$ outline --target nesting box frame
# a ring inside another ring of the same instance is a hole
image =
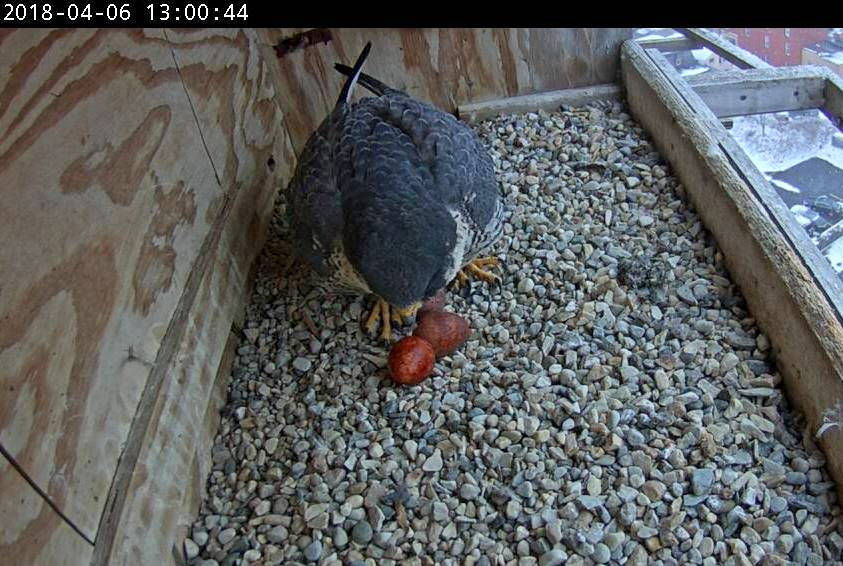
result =
[[[793,110],[819,109],[839,128],[843,120],[843,81],[824,67],[775,68],[756,66],[756,57],[745,57],[732,45],[729,55],[746,70],[713,74],[685,82],[659,51],[628,41],[622,48],[621,66],[626,98],[635,118],[649,131],[662,155],[672,164],[702,220],[717,241],[731,275],[740,288],[754,317],[769,337],[788,398],[807,418],[806,442],[815,439],[824,450],[830,475],[837,481],[839,495],[843,484],[843,433],[839,427],[823,428],[824,419],[833,414],[843,399],[843,285],[827,261],[787,209],[771,185],[727,131],[719,119],[732,116]],[[700,43],[710,35],[698,29],[695,39]]]
[[[648,131],[661,155],[669,162],[684,185],[684,190],[723,253],[726,265],[746,300],[751,312],[769,338],[788,398],[807,419],[806,442],[817,442],[826,456],[828,470],[837,483],[839,496],[843,496],[843,297],[843,283],[763,175],[729,133],[722,121],[735,116],[813,109],[820,110],[839,129],[843,123],[843,80],[826,68],[817,66],[774,68],[756,56],[699,28],[678,28],[684,38],[636,42],[626,41],[621,50],[621,84],[599,85],[585,89],[565,90],[464,105],[458,111],[469,122],[505,113],[555,109],[561,104],[582,104],[592,100],[625,100],[634,118]],[[706,47],[735,65],[738,71],[713,71],[685,79],[670,64],[661,52]]]

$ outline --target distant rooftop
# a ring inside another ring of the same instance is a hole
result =
[[[815,198],[819,196],[831,194],[840,195],[843,188],[843,171],[824,159],[818,157],[814,157],[797,164],[785,170],[772,175],[774,179],[784,181],[789,184],[800,189],[801,194],[795,194],[788,192],[781,193],[784,201],[790,206],[801,202],[805,199]]]
[[[843,64],[843,34],[835,34],[832,40],[833,33],[829,33],[830,39],[828,40],[805,46],[805,48],[830,61],[836,64]]]

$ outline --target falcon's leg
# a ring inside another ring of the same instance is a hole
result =
[[[418,303],[406,308],[399,308],[391,306],[385,301],[378,297],[370,313],[365,322],[364,327],[369,334],[375,336],[379,320],[381,324],[381,336],[385,341],[390,341],[392,336],[392,322],[402,324],[419,310],[421,303]]]
[[[497,265],[501,262],[496,257],[488,257],[486,258],[478,258],[471,261],[462,268],[457,274],[452,284],[455,288],[459,289],[467,284],[470,278],[469,275],[473,275],[480,279],[489,283],[495,283],[499,280],[497,276],[483,268],[487,266],[493,266]]]

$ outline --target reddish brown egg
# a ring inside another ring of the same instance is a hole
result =
[[[426,340],[416,336],[408,336],[396,343],[389,354],[388,363],[392,378],[397,384],[414,385],[419,383],[429,376],[433,369],[435,358],[434,347]]]
[[[437,358],[453,353],[464,344],[470,335],[470,330],[468,322],[458,315],[445,311],[429,311],[421,319],[413,334],[428,341],[434,349]]]

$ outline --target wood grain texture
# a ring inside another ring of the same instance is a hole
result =
[[[480,29],[332,29],[328,30],[333,38],[329,43],[315,45],[275,58],[279,67],[278,97],[295,150],[299,152],[311,133],[333,108],[344,78],[332,68],[335,62],[352,63],[368,40],[373,42],[373,48],[365,67],[366,72],[388,84],[452,113],[459,105],[539,92],[604,84],[617,81],[619,44],[633,34],[631,28]],[[287,28],[264,31],[266,38],[272,44],[304,30]]]
[[[166,34],[198,120],[205,143],[226,192],[212,226],[199,284],[183,319],[172,357],[161,361],[161,381],[157,392],[148,396],[149,404],[142,403],[135,425],[129,443],[139,442],[135,464],[119,470],[115,484],[126,482],[122,500],[103,521],[94,564],[156,564],[170,561],[179,548],[198,501],[194,485],[204,485],[210,464],[210,451],[227,379],[224,360],[232,323],[241,314],[248,294],[248,276],[253,262],[263,245],[278,187],[287,181],[292,163],[289,141],[282,129],[272,85],[254,33],[234,30],[167,30]],[[268,166],[272,158],[283,165]]]
[[[831,72],[826,72],[825,97],[825,102],[823,108],[824,114],[839,128],[843,127],[843,78]]]
[[[735,116],[816,108],[822,108],[825,102],[827,72],[820,67],[797,66],[784,68],[751,69],[738,71],[714,71],[687,78],[687,82],[709,107],[715,115],[721,118]],[[557,109],[561,104],[582,105],[594,100],[620,100],[623,96],[619,85],[598,85],[597,86],[538,93],[463,105],[458,108],[459,117],[469,122],[486,119],[504,113]],[[652,49],[647,42],[637,42],[647,49]]]
[[[599,100],[606,100],[617,101],[622,100],[623,94],[619,85],[611,84],[530,94],[464,105],[460,105],[458,109],[459,118],[470,123],[491,118],[504,113],[510,113],[533,112],[539,110],[553,111],[558,109],[561,105],[580,106]]]
[[[0,442],[31,478],[92,541],[139,400],[198,251],[210,228],[214,205],[222,196],[169,46],[160,31],[92,30],[17,30],[0,35],[0,194],[6,204],[0,210],[0,240],[14,244],[0,247],[0,425]]]
[[[735,116],[817,108],[823,107],[825,98],[826,73],[822,72],[822,67],[800,66],[782,68],[750,69],[738,71],[713,71],[685,79],[709,107],[715,115],[721,118]]]
[[[0,518],[0,556],[4,556],[4,563],[32,566],[75,566],[89,563],[93,546],[67,524],[45,501],[17,470],[12,467],[7,459],[0,455]]]
[[[642,40],[636,40],[641,46],[648,49],[653,48],[663,52],[671,52],[692,50],[703,47],[698,41],[687,37],[679,38],[665,38]]]
[[[843,397],[843,331],[837,313],[805,263],[800,251],[792,246],[750,185],[751,181],[741,170],[744,166],[729,155],[735,150],[722,143],[717,134],[723,127],[691,89],[661,69],[642,48],[629,42],[622,49],[622,70],[628,101],[634,115],[653,136],[656,145],[677,171],[692,201],[723,252],[727,266],[746,299],[752,313],[770,339],[788,396],[797,408],[806,415],[808,429],[815,433],[823,412]],[[843,483],[843,431],[830,431],[819,441],[826,455],[829,470],[840,488]]]

